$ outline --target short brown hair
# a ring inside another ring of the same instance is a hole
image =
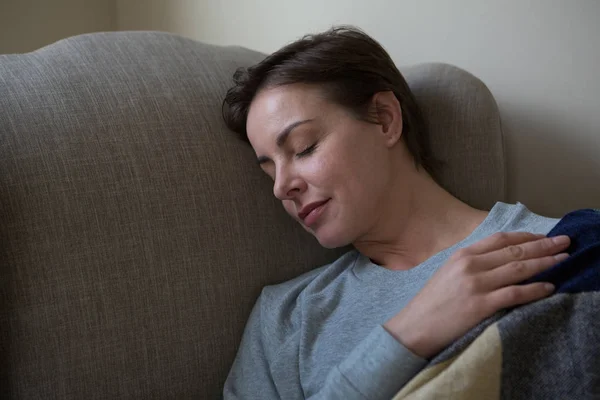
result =
[[[229,89],[225,97],[222,110],[224,119],[227,126],[247,141],[246,122],[250,105],[256,94],[263,88],[299,83],[322,85],[327,98],[351,111],[356,117],[374,123],[379,123],[369,115],[373,94],[384,91],[392,91],[400,103],[403,119],[403,139],[417,166],[422,166],[430,175],[434,176],[439,162],[432,156],[426,122],[411,90],[389,55],[379,43],[358,28],[345,26],[340,26],[322,33],[307,35],[273,53],[254,66],[238,69],[233,76],[234,86]]]

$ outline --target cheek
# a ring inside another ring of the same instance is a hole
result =
[[[339,172],[344,170],[337,164],[340,164],[340,159],[344,159],[344,155],[337,149],[324,148],[308,162],[303,166],[302,175],[308,186],[315,189],[328,191],[332,189],[339,180]]]

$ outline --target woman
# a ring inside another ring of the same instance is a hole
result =
[[[384,49],[369,36],[353,28],[339,28],[303,38],[277,51],[258,64],[235,75],[235,86],[228,91],[224,104],[224,117],[228,125],[251,143],[261,168],[274,180],[274,195],[282,201],[287,212],[329,249],[350,244],[356,249],[327,265],[288,282],[264,289],[249,319],[241,346],[224,388],[224,399],[389,399],[425,365],[426,361],[487,317],[501,309],[538,300],[553,293],[551,284],[516,285],[564,259],[569,237],[549,239],[545,236],[558,220],[538,216],[521,205],[496,204],[489,213],[468,206],[441,188],[434,180],[437,162],[431,155],[423,117],[406,82]]]

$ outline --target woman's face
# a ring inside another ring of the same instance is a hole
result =
[[[276,197],[281,200],[287,212],[318,239],[322,246],[331,248],[347,245],[361,238],[372,229],[381,215],[386,194],[393,175],[390,132],[401,127],[401,117],[383,116],[391,125],[384,121],[382,126],[359,120],[343,108],[325,99],[320,89],[312,85],[295,84],[266,89],[259,92],[251,104],[247,121],[248,138],[258,158],[261,167],[274,181],[273,191]]]

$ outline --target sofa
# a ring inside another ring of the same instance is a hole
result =
[[[71,37],[30,53],[0,55],[0,399],[218,399],[250,311],[263,286],[281,282],[333,260],[348,249],[326,250],[291,220],[272,194],[272,182],[257,168],[252,148],[225,127],[221,117],[221,103],[235,69],[259,62],[264,54],[237,46],[215,46],[163,32],[105,32]],[[439,181],[452,193],[472,205],[486,210],[505,197],[505,161],[501,124],[495,100],[483,81],[453,65],[429,63],[401,68],[428,120],[435,154],[445,162]]]

